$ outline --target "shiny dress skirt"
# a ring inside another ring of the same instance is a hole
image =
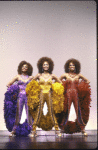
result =
[[[56,116],[56,114],[60,114],[63,111],[64,107],[64,97],[63,92],[64,94],[64,88],[61,83],[57,83],[57,82],[53,84],[51,80],[49,80],[46,82],[43,80],[41,80],[38,82],[34,80],[33,80],[27,85],[26,90],[26,92],[28,96],[28,106],[31,114],[34,120],[33,125],[33,130],[37,129],[35,128],[37,127],[41,128],[46,131],[53,129],[51,128],[53,127],[58,128],[58,124]],[[46,102],[48,110],[47,114],[45,116],[43,110],[43,109],[45,102]]]
[[[25,90],[26,86],[28,83],[29,82],[25,83],[21,81],[19,81],[9,87],[6,92],[5,94],[4,101],[4,118],[6,127],[10,132],[14,130],[13,129],[14,127],[16,131],[15,134],[17,136],[27,136],[31,131],[31,127],[28,121],[29,120],[28,115],[27,98]],[[19,123],[21,118],[22,113],[23,105],[25,105],[27,117],[24,123],[22,124]],[[16,124],[18,125],[15,125]]]
[[[64,111],[60,114],[57,115],[59,126],[62,130],[62,132],[72,134],[72,133],[81,132],[85,127],[89,119],[90,109],[91,98],[90,95],[91,97],[91,92],[90,85],[87,83],[86,83],[83,81],[80,82],[75,80],[74,82],[66,80],[67,81],[63,81],[64,91]],[[73,102],[76,113],[76,117],[77,117],[75,121],[68,121],[69,113],[70,113],[70,109],[72,102]]]

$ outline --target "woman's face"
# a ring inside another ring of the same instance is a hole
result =
[[[49,67],[49,64],[46,60],[43,64],[43,69],[44,71],[48,71]]]
[[[29,65],[25,64],[22,66],[22,72],[27,72],[28,68],[28,66]]]
[[[75,70],[75,66],[72,61],[71,63],[70,61],[69,65],[69,69],[70,71],[74,71]]]

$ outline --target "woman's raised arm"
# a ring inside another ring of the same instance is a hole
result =
[[[18,78],[19,75],[16,75],[6,86],[8,87],[12,85]]]
[[[81,74],[79,74],[79,78],[80,78],[86,82],[86,83],[90,83],[90,81],[85,77]]]

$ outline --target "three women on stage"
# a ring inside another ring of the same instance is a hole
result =
[[[54,67],[54,63],[51,58],[47,57],[43,57],[38,60],[37,65],[38,69],[38,73],[35,77],[31,76],[32,72],[32,66],[28,63],[24,61],[23,60],[24,63],[21,62],[20,73],[18,68],[18,72],[19,74],[10,81],[7,86],[9,86],[15,82],[15,81],[19,81],[17,83],[19,87],[19,91],[17,97],[16,95],[17,101],[17,103],[15,119],[12,130],[11,135],[15,134],[17,127],[19,124],[21,117],[23,106],[24,104],[26,109],[27,121],[30,127],[30,133],[29,131],[31,137],[37,136],[36,129],[36,127],[40,127],[44,130],[51,130],[53,126],[54,127],[57,135],[61,136],[59,129],[60,128],[62,132],[71,134],[77,132],[81,132],[86,136],[88,135],[85,131],[85,127],[87,123],[89,118],[90,104],[91,99],[90,96],[91,92],[90,89],[89,80],[83,76],[80,72],[81,67],[79,61],[75,59],[70,59],[66,62],[64,66],[65,72],[60,78],[53,74],[52,73]],[[69,121],[68,120],[70,109],[72,102],[73,102],[76,114],[76,118],[75,122]],[[43,110],[45,102],[48,110],[45,116]],[[6,97],[5,99],[5,105],[6,103]],[[5,121],[7,125],[6,117]],[[4,108],[6,111],[6,106]]]

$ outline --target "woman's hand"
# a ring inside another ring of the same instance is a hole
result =
[[[35,78],[32,76],[30,76],[29,79],[32,80]]]
[[[18,79],[19,75],[17,75],[5,86],[9,87],[10,86]]]
[[[40,78],[40,73],[39,73],[32,79],[36,80]]]
[[[89,84],[90,82],[88,79],[81,74],[79,74],[79,78],[83,79],[85,82]]]

